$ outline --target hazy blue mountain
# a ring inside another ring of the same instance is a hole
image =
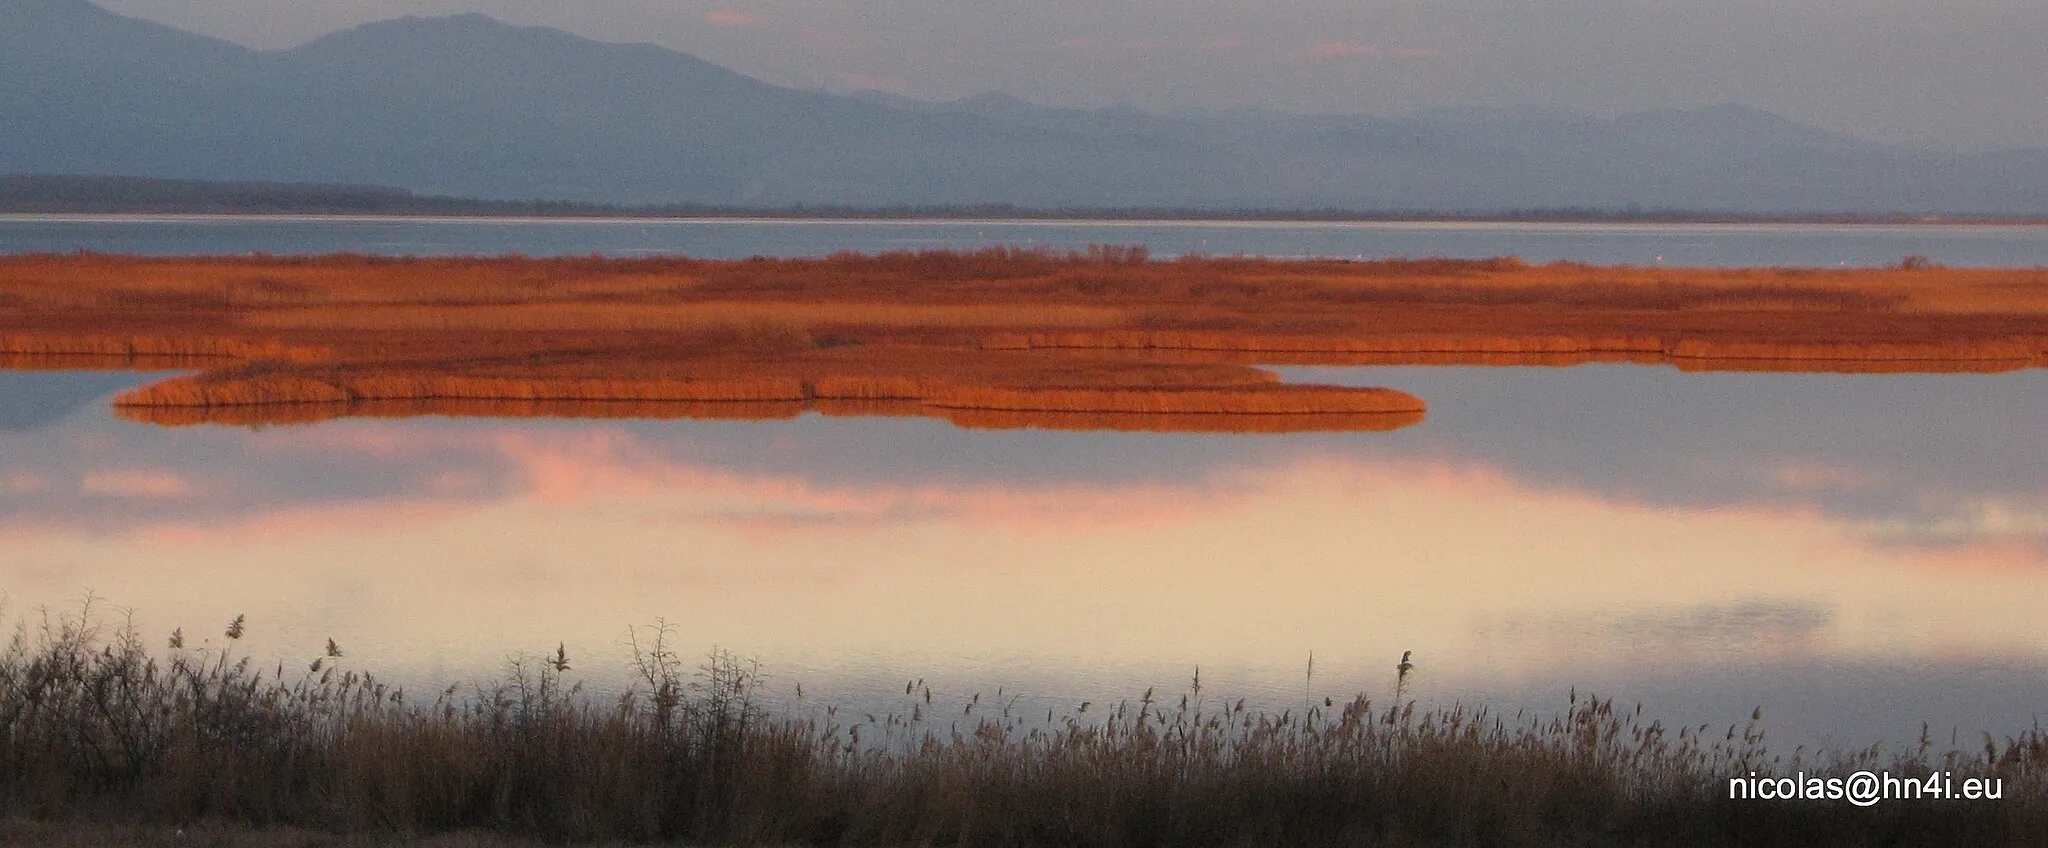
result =
[[[257,51],[111,13],[83,0],[0,0],[0,173],[124,174],[144,177],[389,185],[429,194],[636,204],[858,205],[1007,203],[1026,206],[1318,207],[1450,211],[1627,206],[1747,212],[2048,213],[2048,150],[1962,156],[1886,148],[1738,106],[1638,114],[1611,120],[1541,110],[1438,110],[1401,116],[1301,116],[1246,110],[1149,113],[1131,108],[1047,108],[995,92],[938,104],[878,93],[838,96],[775,86],[657,46],[594,42],[555,30],[510,26],[479,15],[389,20],[339,32],[290,50]]]

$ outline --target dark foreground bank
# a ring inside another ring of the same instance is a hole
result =
[[[336,645],[305,666],[257,668],[227,650],[190,650],[179,633],[160,651],[129,629],[101,624],[89,609],[26,622],[0,656],[0,842],[14,844],[483,845],[547,843],[1148,845],[1891,844],[2042,844],[2048,841],[2048,738],[2040,730],[1968,751],[1814,755],[1768,751],[1756,726],[1670,728],[1606,700],[1574,698],[1562,714],[1535,720],[1467,708],[1421,711],[1413,703],[1327,702],[1273,716],[1203,699],[1198,680],[1187,694],[1075,708],[1067,716],[1014,716],[993,700],[942,715],[914,690],[889,716],[774,714],[755,699],[756,671],[727,653],[688,663],[655,629],[644,631],[634,657],[642,679],[621,698],[599,702],[564,684],[570,659],[559,654],[516,663],[501,682],[418,696],[355,670]],[[1844,778],[1861,769],[1999,780],[1999,800],[1822,801],[1730,800],[1728,777],[1760,773]]]

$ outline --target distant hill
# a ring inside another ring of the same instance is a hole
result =
[[[559,214],[604,215],[634,211],[615,206],[554,201],[497,201],[423,195],[403,189],[377,186],[249,181],[219,181],[88,175],[0,175],[0,213],[89,213],[296,214],[542,215]]]
[[[97,175],[0,175],[0,214],[270,214],[403,216],[656,218],[711,217],[806,219],[990,219],[1389,221],[1713,222],[1916,223],[1926,216],[1870,213],[1782,214],[1701,211],[1678,209],[1529,208],[1480,212],[1380,211],[1333,208],[1247,207],[1023,207],[1010,204],[942,205],[829,205],[667,204],[629,205],[551,200],[494,200],[423,194],[392,187],[339,184],[193,180]],[[1943,216],[1951,222],[2042,223],[2044,216],[1994,215]]]
[[[1530,208],[1681,209],[1741,213],[2048,214],[2048,149],[1961,156],[1890,148],[1832,134],[1740,105],[1631,115],[1611,120],[1535,110],[1447,110],[1392,117],[1310,117],[1240,110],[1155,114],[1124,107],[1097,110],[1049,109],[996,93],[940,104],[872,93],[845,97],[778,87],[657,46],[600,43],[546,28],[513,27],[479,15],[383,21],[340,32],[290,50],[259,51],[114,14],[83,0],[0,0],[0,174],[127,174],[152,178],[399,187],[425,195],[632,205],[787,206],[956,206],[1353,209],[1487,212]]]

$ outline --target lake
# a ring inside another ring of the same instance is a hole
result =
[[[315,216],[70,216],[0,215],[0,254],[86,250],[153,255],[270,253],[279,255],[348,252],[395,255],[645,255],[679,253],[704,258],[763,256],[822,256],[837,251],[965,249],[998,244],[1074,249],[1094,244],[1143,244],[1161,257],[1192,253],[1374,259],[1388,256],[1482,258],[1513,255],[1531,262],[1567,260],[1598,264],[1705,266],[1869,267],[1894,264],[1911,255],[1954,266],[2029,267],[2048,264],[2048,226],[1713,224],[1443,223],[956,220],[732,220],[406,218]]]
[[[1404,697],[1551,712],[1592,691],[1677,723],[1741,723],[1760,705],[1773,745],[1910,743],[1927,721],[1939,743],[2032,727],[2048,687],[2048,527],[2048,372],[1983,375],[1690,373],[1664,367],[1587,365],[1572,367],[1278,368],[1290,380],[1399,387],[1431,404],[1423,422],[1391,432],[1224,435],[959,429],[933,419],[802,417],[787,421],[362,418],[302,426],[165,428],[116,420],[106,398],[158,375],[105,371],[0,371],[0,582],[10,618],[71,611],[91,591],[159,645],[174,627],[216,646],[230,617],[249,616],[243,649],[264,662],[309,662],[332,636],[354,666],[425,688],[502,674],[510,658],[567,649],[579,677],[600,694],[628,680],[628,628],[665,621],[686,653],[718,646],[761,660],[769,697],[787,708],[890,709],[919,678],[956,712],[978,693],[1025,714],[1186,690],[1199,667],[1204,695],[1284,709],[1361,692],[1388,700],[1403,650],[1416,656]],[[1144,243],[1171,254],[1199,237],[1228,243],[1216,251],[1558,256],[1605,263],[1654,249],[1680,264],[1876,264],[1919,253],[1953,264],[2040,264],[2044,242],[2037,228],[1850,228],[1306,225],[1085,225],[1016,223],[992,231],[1039,233],[1043,244]],[[713,225],[602,223],[11,219],[0,223],[0,250],[56,249],[34,239],[71,238],[92,249],[171,253],[375,251],[534,253],[792,253],[978,243],[969,223]]]
[[[800,418],[792,421],[356,420],[263,429],[153,427],[114,420],[104,394],[135,376],[75,372],[1,373],[0,571],[17,614],[37,604],[62,610],[88,590],[128,608],[152,640],[177,627],[214,637],[232,615],[248,613],[257,656],[303,663],[333,636],[355,664],[422,686],[499,673],[512,652],[542,653],[561,643],[599,689],[624,678],[628,626],[667,619],[681,645],[722,647],[762,659],[773,696],[872,705],[921,677],[944,697],[1024,693],[1020,709],[1184,690],[1198,666],[1207,692],[1285,708],[1303,696],[1389,695],[1400,652],[1417,652],[1411,696],[1551,710],[1574,688],[1623,698],[1674,721],[1728,723],[1763,705],[1776,738],[1851,743],[1912,738],[1923,720],[1968,737],[2030,726],[2048,680],[2048,455],[2031,434],[2048,411],[2048,376],[1693,374],[1663,368],[1587,366],[1568,368],[1284,368],[1291,378],[1401,386],[1433,403],[1426,422],[1392,433],[1201,435],[962,430],[932,420]]]

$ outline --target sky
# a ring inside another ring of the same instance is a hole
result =
[[[998,90],[1046,105],[1088,107],[1128,104],[1151,110],[1252,107],[1296,112],[1393,114],[1438,108],[1531,106],[1606,115],[1737,102],[1862,138],[1905,146],[1966,152],[2048,146],[2048,2],[2027,0],[1266,0],[649,0],[99,0],[112,10],[261,48],[285,48],[355,24],[394,17],[480,12],[514,24],[551,26],[593,39],[657,43],[781,85],[844,92],[873,88],[938,101]]]

